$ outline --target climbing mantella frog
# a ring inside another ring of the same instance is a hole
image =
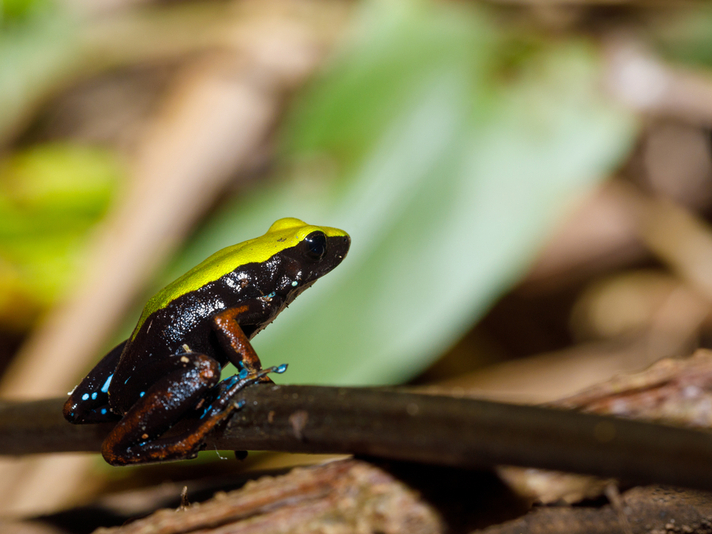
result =
[[[302,292],[344,260],[350,245],[349,234],[335,228],[311,226],[294,217],[276,221],[263,236],[220,250],[166,287],[148,301],[131,336],[108,353],[71,393],[64,406],[64,418],[76,424],[119,421],[103,443],[102,454],[109,464],[120,465],[192,458],[203,448],[205,436],[240,406],[234,401],[235,394],[250,383],[271,381],[266,375],[270,372],[283,372],[286,366],[263,369],[250,341]],[[177,436],[163,436],[175,423],[188,419],[188,430]],[[238,375],[220,381],[221,368],[229,362],[237,367]]]

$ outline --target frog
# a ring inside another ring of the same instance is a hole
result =
[[[130,336],[106,354],[70,394],[63,407],[64,418],[75,424],[117,422],[102,444],[102,455],[109,464],[117,466],[194,458],[205,446],[205,438],[215,428],[223,424],[244,404],[235,400],[236,394],[251,384],[273,383],[267,374],[285,372],[286,365],[263,368],[251,342],[252,338],[274,320],[296,297],[343,261],[350,247],[350,236],[341,229],[308,225],[298,218],[282,218],[273,223],[264,235],[220,250],[161,290],[147,302]],[[221,380],[222,369],[231,362],[238,372],[234,375]]]

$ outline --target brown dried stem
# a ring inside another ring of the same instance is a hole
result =
[[[233,418],[229,428],[209,441],[208,447],[235,450],[249,449],[320,453],[345,453],[460,467],[485,467],[503,464],[529,466],[620,478],[639,483],[654,482],[712,490],[712,435],[698,431],[549,408],[513,405],[472,399],[419,394],[395,389],[265,385],[247,388],[240,396],[247,404]],[[0,454],[13,454],[68,451],[96,451],[109,426],[71,426],[62,419],[60,398],[29,403],[6,404],[0,408]]]

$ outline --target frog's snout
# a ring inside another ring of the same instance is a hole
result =
[[[335,249],[334,257],[338,258],[339,262],[345,258],[347,254],[350,247],[351,241],[350,236],[345,235],[343,236],[339,236],[331,239],[335,239],[333,245]]]

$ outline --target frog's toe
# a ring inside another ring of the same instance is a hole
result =
[[[262,381],[270,373],[282,373],[286,371],[287,363],[282,365],[267,368],[262,370],[249,372],[243,369],[240,373],[227,378],[220,382],[212,391],[207,399],[203,403],[201,407],[202,411],[200,415],[200,419],[210,418],[219,414],[229,409],[240,409],[245,404],[243,400],[234,403],[233,397],[240,391],[249,385]]]

